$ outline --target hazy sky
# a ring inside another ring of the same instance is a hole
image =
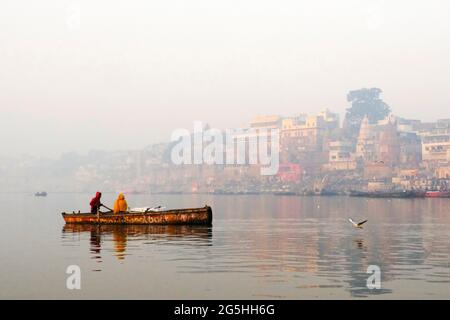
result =
[[[168,0],[160,1],[140,0],[126,1],[96,0],[71,1],[57,0],[0,0],[0,111],[1,155],[26,153],[55,156],[63,152],[96,149],[116,149],[141,148],[153,142],[169,140],[171,131],[177,128],[192,128],[193,120],[200,120],[220,128],[245,125],[253,115],[276,114],[315,113],[325,106],[342,114],[347,106],[346,95],[349,90],[375,86],[384,89],[383,98],[399,115],[427,120],[450,117],[450,2],[446,0],[409,1],[325,0],[304,1],[256,0]]]

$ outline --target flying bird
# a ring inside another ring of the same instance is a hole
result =
[[[367,220],[363,221],[359,223],[354,222],[351,218],[349,219],[350,223],[354,226],[353,227],[360,229],[364,229],[363,228],[362,226],[369,221]]]

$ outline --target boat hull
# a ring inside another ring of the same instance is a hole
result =
[[[357,197],[378,198],[422,198],[426,195],[422,192],[414,191],[408,191],[386,192],[380,192],[374,191],[376,192],[358,191],[354,191],[350,192],[350,197]]]
[[[425,197],[430,198],[450,198],[450,192],[446,191],[428,191],[425,193]]]
[[[98,224],[121,225],[212,225],[212,209],[208,205],[202,208],[184,209],[169,210],[160,212],[136,213],[122,213],[118,214],[110,213],[93,214],[89,213],[62,213],[63,218],[67,224]]]

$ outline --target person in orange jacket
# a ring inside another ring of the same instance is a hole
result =
[[[113,212],[116,213],[123,213],[128,211],[128,206],[127,202],[123,193],[120,193],[117,199],[114,204],[114,208]]]

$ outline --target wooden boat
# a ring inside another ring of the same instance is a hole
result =
[[[71,224],[96,224],[129,225],[212,225],[212,209],[209,205],[202,208],[182,209],[176,209],[157,212],[132,212],[116,214],[111,212],[95,214],[89,213],[67,213],[63,212],[62,215],[66,223]]]

